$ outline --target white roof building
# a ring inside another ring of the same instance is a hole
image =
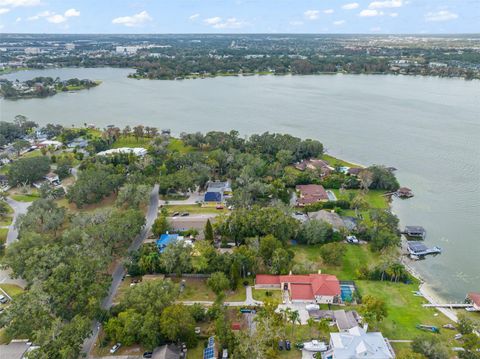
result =
[[[146,155],[148,151],[144,148],[136,148],[125,147],[121,148],[111,149],[97,153],[97,155],[103,156],[115,154],[133,154],[139,157],[142,157]]]
[[[380,332],[371,332],[367,333],[363,328],[357,326],[345,332],[330,334],[330,349],[321,356],[325,359],[391,359],[395,358],[395,353],[390,345]]]

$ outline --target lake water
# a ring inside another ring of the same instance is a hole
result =
[[[480,291],[480,82],[423,77],[339,75],[283,77],[268,76],[258,77],[235,77],[178,81],[154,81],[129,79],[125,76],[133,70],[106,69],[68,69],[20,72],[3,77],[22,80],[38,76],[58,76],[64,79],[75,77],[103,80],[102,84],[96,88],[76,93],[63,93],[50,98],[13,101],[0,100],[1,120],[10,121],[18,114],[23,114],[40,124],[51,122],[65,125],[91,123],[101,127],[111,124],[120,126],[141,124],[170,129],[177,134],[183,131],[236,130],[243,134],[266,131],[287,133],[321,140],[331,154],[366,165],[381,164],[398,168],[397,175],[402,184],[413,189],[415,197],[409,200],[395,200],[392,209],[399,216],[402,225],[422,225],[428,230],[426,245],[440,245],[444,254],[414,263],[415,268],[441,296],[447,299],[463,299],[467,291]]]

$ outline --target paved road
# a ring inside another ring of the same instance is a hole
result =
[[[150,195],[150,201],[148,211],[146,217],[146,223],[140,234],[135,239],[130,246],[128,250],[134,250],[138,249],[146,238],[151,227],[157,216],[158,211],[159,199],[158,191],[159,189],[158,185],[155,185]],[[103,299],[102,306],[103,309],[108,309],[112,306],[113,300],[124,275],[125,271],[124,264],[120,262],[116,264],[114,272],[112,274],[112,282],[107,297]],[[92,325],[92,335],[86,339],[83,345],[82,352],[86,353],[90,353],[97,338],[99,332],[100,324],[97,320]]]
[[[28,208],[33,202],[19,202],[7,197],[6,202],[10,205],[14,212],[12,222],[10,226],[8,226],[8,232],[6,240],[6,247],[12,243],[18,239],[18,232],[15,226],[18,216],[26,213]],[[0,283],[4,283],[15,284],[20,286],[24,288],[26,286],[26,282],[20,278],[12,279],[10,275],[11,271],[8,269],[0,269]]]
[[[24,214],[26,213],[28,208],[32,203],[33,202],[18,202],[8,197],[7,196],[6,201],[12,208],[14,212],[12,223],[9,227],[9,231],[7,235],[6,245],[8,245],[17,240],[18,236],[18,232],[16,228],[15,229],[15,224],[17,219],[20,214]]]

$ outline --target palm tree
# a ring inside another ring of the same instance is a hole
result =
[[[300,316],[298,311],[296,310],[292,310],[294,311],[290,311],[289,316],[289,318],[288,318],[292,324],[292,339],[294,335],[295,324],[297,323],[301,324],[300,320]]]

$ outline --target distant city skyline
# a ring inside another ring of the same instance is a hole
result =
[[[435,34],[480,33],[480,0],[474,0],[342,0],[160,0],[0,0],[0,32],[5,33],[324,33]]]

